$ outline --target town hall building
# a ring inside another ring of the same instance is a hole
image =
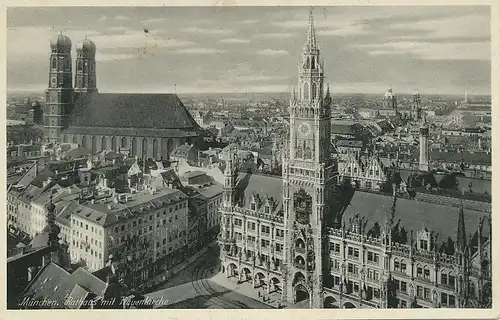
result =
[[[330,111],[332,100],[328,89],[324,90],[324,69],[316,39],[312,13],[310,12],[308,32],[298,76],[298,89],[293,91],[290,101],[290,127],[288,140],[284,149],[282,177],[239,172],[236,157],[230,157],[224,171],[223,201],[220,207],[221,224],[219,237],[221,272],[241,285],[249,285],[267,298],[277,293],[280,304],[320,308],[438,308],[491,307],[491,208],[484,210],[464,200],[454,204],[419,201],[399,195],[395,186],[392,196],[371,191],[367,192],[354,189],[350,183],[340,178],[330,135]]]

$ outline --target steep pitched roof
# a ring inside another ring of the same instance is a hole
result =
[[[32,282],[28,286],[23,293],[23,297],[29,297],[33,300],[41,300],[45,299],[49,300],[53,308],[59,309],[79,306],[71,306],[66,304],[68,296],[81,298],[86,297],[89,293],[98,294],[102,293],[106,284],[101,280],[84,269],[80,268],[71,274],[55,263],[49,263],[40,271]]]
[[[80,96],[76,101],[74,110],[70,117],[70,126],[83,127],[139,128],[172,129],[193,129],[198,127],[195,121],[184,106],[176,94],[146,94],[128,93],[124,94],[110,93],[95,93]]]
[[[406,199],[398,198],[396,204],[395,220],[401,219],[400,223],[409,233],[410,230],[417,231],[425,227],[439,234],[439,241],[445,241],[449,235],[452,239],[456,239],[456,228],[459,218],[459,208],[455,207],[436,204]],[[345,211],[344,216],[347,220],[357,214],[368,219],[367,226],[367,230],[372,227],[375,222],[382,224],[391,205],[392,197],[387,195],[356,191],[349,205]],[[465,226],[467,233],[471,233],[477,230],[477,224],[480,217],[485,216],[485,212],[464,209],[464,214]]]
[[[245,200],[245,205],[250,203],[253,194],[258,194],[261,196],[271,198],[278,203],[277,211],[281,210],[282,199],[283,195],[283,182],[281,177],[246,173],[240,173],[238,176],[238,182],[236,190],[236,199],[240,200],[243,196]]]

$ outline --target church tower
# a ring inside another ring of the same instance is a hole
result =
[[[45,142],[50,143],[59,143],[62,128],[66,125],[67,114],[71,111],[73,90],[72,83],[71,40],[61,33],[50,41],[51,53],[49,61],[49,83],[46,92],[46,98],[44,114]]]
[[[76,52],[77,54],[76,64],[75,83],[75,92],[97,92],[96,83],[96,60],[95,62],[96,47],[94,43],[89,39],[85,38],[85,40],[77,44]]]
[[[328,201],[338,177],[337,165],[330,155],[331,144],[330,131],[331,96],[324,96],[324,78],[323,63],[320,59],[320,51],[317,45],[312,12],[312,8],[309,17],[309,24],[307,38],[298,72],[298,93],[294,89],[290,102],[290,130],[287,154],[283,162],[283,193],[284,216],[286,232],[285,241],[283,300],[293,304],[304,300],[312,308],[323,308],[323,276],[329,268],[328,249],[328,242],[324,241],[323,236],[325,234],[324,215],[329,212]]]
[[[421,112],[422,114],[420,95],[419,93],[416,89],[413,93],[412,113],[413,117],[414,120],[417,121],[421,119]]]
[[[422,123],[420,127],[420,143],[419,170],[422,171],[428,171],[429,169],[428,143],[429,135],[429,127],[427,123],[425,115],[424,115]]]
[[[224,171],[223,199],[224,207],[231,207],[235,205],[234,201],[235,199],[235,194],[237,175],[237,170],[235,160],[235,155],[231,149],[230,149],[228,153],[228,159],[226,163],[226,167]]]

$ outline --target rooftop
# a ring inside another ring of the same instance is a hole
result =
[[[81,96],[75,103],[75,107],[70,120],[70,126],[83,127],[138,128],[173,129],[193,129],[198,127],[195,121],[184,106],[176,94],[147,94],[129,93],[125,94],[109,93],[94,93]]]
[[[75,295],[79,297],[86,296],[86,293],[101,294],[104,290],[106,284],[102,281],[84,269],[80,268],[71,274],[55,263],[49,263],[39,272],[23,293],[22,297],[29,297],[33,300],[47,300],[57,309],[61,309],[70,307],[66,305],[67,297],[71,295]]]
[[[417,201],[408,199],[398,198],[396,204],[395,222],[401,218],[400,224],[406,229],[408,233],[412,230],[417,231],[427,227],[430,231],[439,233],[439,241],[445,241],[449,235],[452,239],[456,239],[456,226],[458,222],[459,208],[431,203]],[[345,221],[357,214],[367,219],[367,230],[377,222],[382,225],[391,206],[392,200],[391,196],[380,194],[356,191],[347,208],[344,213]],[[474,233],[477,229],[477,224],[480,217],[484,217],[486,213],[472,210],[464,209],[465,222],[467,234]]]
[[[187,199],[186,195],[180,191],[165,187],[158,190],[154,193],[147,191],[143,191],[137,194],[134,194],[127,202],[119,203],[110,202],[108,203],[91,203],[81,204],[72,211],[66,213],[71,213],[105,227],[115,224],[119,221],[128,219],[149,211],[153,208],[157,208],[164,205],[181,202],[180,201]]]

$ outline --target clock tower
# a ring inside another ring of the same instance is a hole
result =
[[[290,303],[309,303],[310,308],[323,308],[323,280],[329,273],[328,244],[324,219],[328,212],[331,198],[338,176],[337,164],[331,156],[331,135],[330,130],[331,99],[328,87],[324,93],[324,69],[316,39],[312,10],[309,15],[309,24],[307,38],[298,72],[298,90],[293,90],[290,102],[290,123],[289,150],[283,162],[283,188],[284,216],[286,233],[285,237],[284,278],[283,299]]]

